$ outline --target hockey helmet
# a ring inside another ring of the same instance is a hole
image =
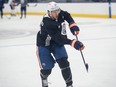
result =
[[[58,10],[60,10],[60,9],[56,2],[49,2],[48,4],[47,11],[50,12]]]

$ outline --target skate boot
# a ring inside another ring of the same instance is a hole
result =
[[[42,87],[48,87],[48,81],[46,77],[45,79],[46,75],[45,77],[41,75],[42,85]]]

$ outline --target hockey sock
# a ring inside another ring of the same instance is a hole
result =
[[[21,10],[21,15],[20,19],[22,19],[23,15],[23,12]]]
[[[58,63],[60,68],[61,68],[62,75],[65,81],[67,86],[68,86],[72,85],[73,81],[72,83],[72,74],[69,66],[69,62],[68,62],[67,58],[65,58],[57,60]]]
[[[24,12],[25,17],[26,19],[26,12]]]

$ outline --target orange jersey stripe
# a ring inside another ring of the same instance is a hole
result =
[[[74,39],[71,44],[71,45],[73,48],[77,40],[75,39]]]
[[[73,23],[69,25],[69,29],[70,28],[74,26],[77,26],[77,24],[75,23]]]

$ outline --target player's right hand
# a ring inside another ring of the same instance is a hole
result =
[[[85,47],[82,42],[78,41],[75,39],[73,40],[72,40],[70,45],[76,49],[77,50],[83,50]]]

